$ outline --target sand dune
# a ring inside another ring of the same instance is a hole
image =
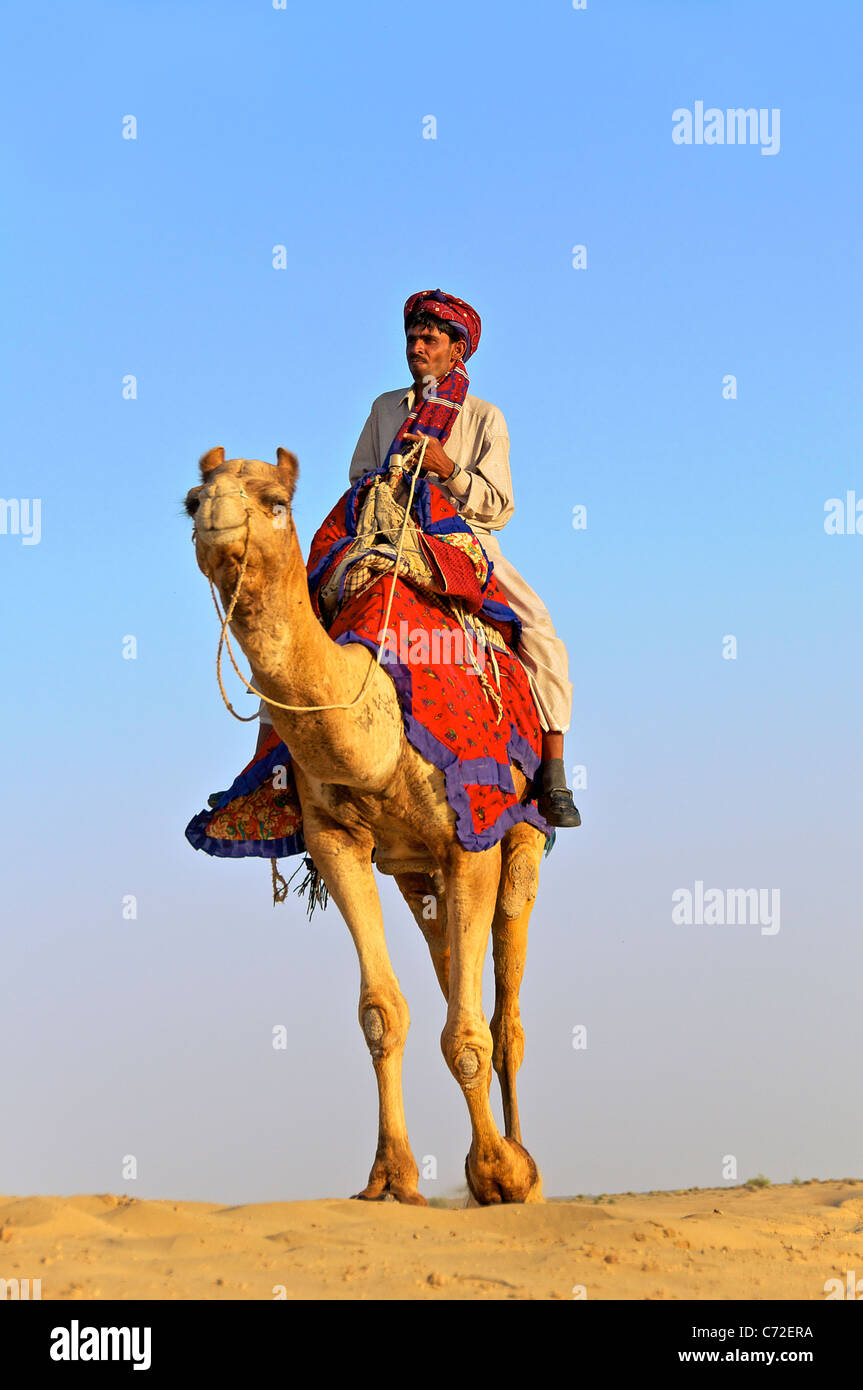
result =
[[[575,1286],[583,1286],[587,1299],[824,1299],[827,1278],[846,1280],[851,1269],[863,1280],[863,1181],[847,1179],[752,1189],[746,1187],[554,1200],[536,1206],[457,1209],[403,1207],[396,1204],[328,1200],[225,1206],[211,1203],[152,1201],[111,1194],[67,1197],[0,1197],[0,1279],[40,1279],[43,1300],[348,1298],[425,1299],[572,1299]]]

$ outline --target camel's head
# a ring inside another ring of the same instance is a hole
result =
[[[247,554],[249,565],[243,588],[249,594],[288,565],[296,545],[296,536],[290,507],[298,474],[298,461],[293,454],[279,447],[275,467],[260,460],[225,459],[224,448],[214,448],[202,457],[199,464],[202,482],[186,494],[185,511],[195,520],[194,538],[199,569],[224,592],[233,590],[243,555]]]

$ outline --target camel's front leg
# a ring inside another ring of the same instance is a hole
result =
[[[349,928],[358,953],[361,976],[358,1018],[373,1061],[379,1092],[379,1128],[377,1148],[368,1183],[356,1196],[365,1200],[382,1200],[389,1194],[404,1204],[428,1205],[417,1189],[418,1169],[409,1144],[404,1115],[401,1073],[403,1051],[409,1025],[409,1012],[388,955],[381,907],[371,864],[372,838],[364,832],[347,830],[316,809],[303,804],[303,829],[308,850]]]
[[[489,1090],[492,1061],[492,1036],[481,1007],[482,973],[498,888],[501,859],[499,846],[481,853],[469,853],[456,848],[445,871],[447,886],[447,917],[450,954],[448,1013],[441,1041],[446,1061],[465,1095],[472,1126],[472,1144],[466,1160],[466,1176],[471,1195],[482,1204],[521,1202],[539,1199],[542,1184],[534,1160],[519,1142],[500,1135],[490,1107]]]

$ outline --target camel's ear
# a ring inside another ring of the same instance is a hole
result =
[[[205,479],[209,473],[223,464],[225,459],[225,452],[223,447],[215,447],[199,459],[199,468],[202,479]]]
[[[294,454],[280,447],[277,450],[277,468],[281,481],[288,491],[289,499],[292,502],[299,471],[298,460]]]

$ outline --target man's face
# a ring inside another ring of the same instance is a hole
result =
[[[419,385],[424,385],[424,379],[430,376],[440,380],[464,354],[464,343],[462,339],[453,342],[446,333],[433,329],[412,327],[408,331],[406,337],[406,353],[408,365],[414,380]]]

